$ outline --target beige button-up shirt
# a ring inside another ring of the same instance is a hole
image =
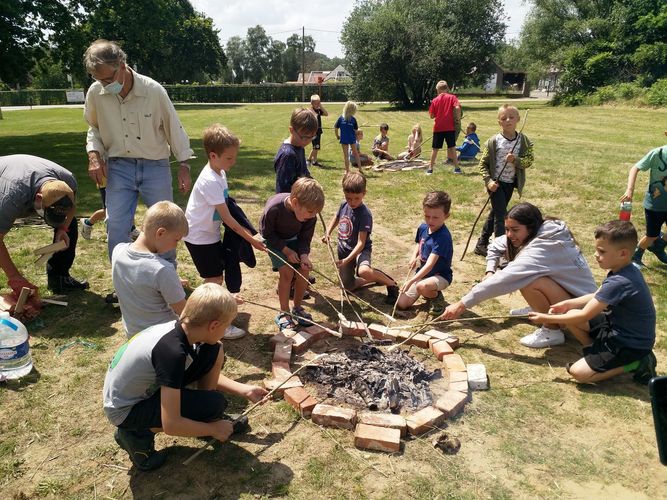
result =
[[[164,88],[154,80],[133,71],[133,87],[125,98],[107,93],[99,82],[93,83],[87,93],[83,116],[89,125],[87,135],[86,152],[97,151],[104,157],[117,157],[140,158],[155,160],[170,158],[170,151],[178,161],[185,161],[193,155],[189,139]]]

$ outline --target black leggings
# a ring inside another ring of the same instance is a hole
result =
[[[496,238],[505,234],[504,221],[507,211],[507,207],[512,197],[515,186],[515,182],[509,183],[498,181],[499,185],[498,189],[494,192],[490,192],[491,209],[482,230],[481,241],[488,242],[493,233]]]
[[[47,261],[47,274],[53,276],[69,276],[69,271],[73,263],[75,256],[78,237],[78,222],[76,218],[73,218],[68,229],[68,234],[70,241],[69,246],[64,250],[54,253],[51,258]],[[58,230],[54,230],[54,243],[55,241],[55,236]]]

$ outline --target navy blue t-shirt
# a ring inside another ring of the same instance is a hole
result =
[[[371,249],[372,245],[370,234],[372,230],[372,214],[366,205],[362,203],[359,207],[352,209],[345,200],[340,206],[337,215],[339,220],[338,231],[338,253],[339,259],[343,259],[349,255],[356,245],[358,241],[358,236],[360,231],[367,232],[368,234],[363,250]]]
[[[650,291],[640,271],[632,265],[628,264],[616,273],[610,271],[594,296],[598,301],[608,304],[608,318],[616,341],[626,347],[639,350],[652,350],[655,340],[656,312]]]
[[[274,160],[274,169],[276,173],[276,186],[275,184],[276,193],[290,193],[292,186],[299,177],[312,177],[307,167],[304,148],[295,146],[289,143],[283,143],[276,154]]]
[[[358,127],[356,119],[352,116],[346,120],[342,114],[335,123],[334,127],[340,130],[340,144],[356,144],[356,131]]]
[[[430,254],[435,253],[439,257],[433,269],[428,273],[427,277],[438,275],[442,276],[451,284],[453,276],[451,266],[453,251],[453,243],[451,235],[447,227],[443,223],[443,226],[430,235],[427,223],[422,223],[419,227],[416,234],[415,242],[419,244],[419,252],[421,263],[421,267],[425,264]]]

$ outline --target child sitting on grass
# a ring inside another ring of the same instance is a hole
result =
[[[295,182],[290,193],[280,193],[272,196],[266,203],[260,222],[260,232],[266,242],[274,271],[279,271],[278,293],[281,312],[275,320],[280,330],[296,328],[296,323],[289,312],[290,290],[293,279],[295,279],[292,313],[301,318],[296,319],[301,326],[308,326],[312,317],[301,305],[308,282],[295,274],[294,269],[298,269],[301,275],[307,278],[312,267],[309,255],[311,242],[314,232],[317,214],[321,211],[324,205],[324,193],[319,183],[311,178],[302,177]],[[287,261],[291,265],[284,265]]]
[[[361,165],[357,164],[352,150],[350,150],[349,155],[349,159],[351,164],[356,167],[365,166],[369,166],[373,165],[373,161],[369,155],[361,153],[360,143],[363,139],[363,130],[359,129],[355,131],[356,141],[356,147],[360,161],[361,161]]]
[[[240,143],[239,139],[221,124],[213,124],[203,132],[203,145],[207,155],[208,161],[197,178],[189,198],[185,214],[190,230],[185,238],[185,244],[200,275],[205,281],[222,285],[226,250],[221,240],[221,227],[223,222],[228,229],[236,233],[255,249],[265,251],[265,245],[260,241],[255,239],[249,230],[242,226],[231,214],[227,204],[229,193],[226,173],[235,165]],[[231,324],[224,336],[225,340],[242,338],[247,332]],[[238,293],[240,289],[231,289],[231,293]]]
[[[398,158],[400,160],[408,160],[416,158],[420,156],[423,139],[421,126],[419,124],[415,124],[412,129],[411,133],[408,137],[408,139],[406,151],[399,153]]]
[[[656,375],[656,358],[652,351],[655,340],[656,313],[650,291],[641,273],[632,263],[632,255],[637,242],[637,232],[630,222],[616,220],[600,226],[595,230],[595,258],[602,269],[609,270],[607,276],[596,292],[557,303],[551,306],[548,314],[530,312],[530,320],[539,323],[555,323],[568,325],[571,331],[584,346],[584,357],[567,367],[568,371],[578,382],[598,382],[634,370],[634,380],[645,385]]]
[[[406,281],[402,287],[397,305],[398,309],[407,309],[421,296],[425,297],[429,304],[429,314],[440,315],[444,310],[444,297],[441,291],[445,289],[451,284],[453,275],[451,267],[453,252],[453,244],[451,235],[444,222],[449,216],[451,205],[451,197],[443,191],[428,192],[423,201],[423,209],[425,222],[421,224],[417,230],[415,241],[416,245],[413,256],[409,262],[410,270],[418,265],[415,275]]]
[[[361,165],[361,161],[359,157],[359,152],[356,145],[356,138],[355,131],[358,130],[358,125],[354,116],[357,111],[357,104],[351,101],[347,101],[344,106],[342,115],[338,117],[337,121],[335,122],[334,129],[336,137],[339,141],[342,147],[345,169],[347,172],[349,169],[349,151],[351,150],[357,165]]]
[[[462,145],[457,147],[458,157],[459,161],[468,161],[475,160],[478,152],[480,152],[480,141],[478,136],[476,133],[476,125],[474,122],[470,122],[466,128],[466,135]]]
[[[398,297],[399,290],[395,280],[381,271],[371,267],[371,259],[372,243],[370,237],[373,221],[371,212],[366,206],[363,201],[366,194],[366,178],[359,172],[350,172],[344,176],[342,183],[345,199],[341,204],[336,216],[329,223],[326,235],[322,238],[323,242],[327,241],[334,229],[338,225],[338,266],[342,282],[346,289],[353,290],[372,282],[387,286],[387,295],[385,303],[393,305]]]
[[[389,129],[389,125],[383,122],[380,126],[380,134],[376,136],[373,143],[372,152],[374,156],[380,160],[386,160],[391,161],[394,159],[388,152],[389,138],[387,134]]]
[[[290,135],[280,147],[274,158],[274,169],[276,173],[276,180],[275,189],[276,193],[290,193],[293,183],[300,177],[311,177],[305,157],[305,147],[317,136],[318,124],[318,119],[313,111],[303,108],[296,108],[291,115],[289,129]]]
[[[155,433],[162,431],[171,436],[198,437],[210,436],[224,443],[233,433],[241,433],[248,430],[247,416],[232,424],[232,417],[225,414],[227,403],[224,392],[244,397],[253,402],[259,401],[268,393],[263,388],[234,381],[220,373],[225,360],[224,351],[220,341],[237,312],[237,305],[234,297],[222,287],[209,282],[198,287],[189,298],[178,319],[155,325],[143,331],[120,347],[110,364],[104,381],[103,398],[104,413],[116,428],[114,436],[117,444],[128,453],[133,464],[141,471],[149,471],[160,467],[166,459],[165,451],[156,452],[154,445]]]
[[[119,243],[114,249],[112,256],[112,278],[122,315],[123,325],[129,338],[148,327],[177,319],[185,304],[185,293],[174,265],[159,255],[171,250],[175,250],[179,241],[188,234],[188,222],[181,208],[169,201],[161,201],[148,208],[145,215],[142,231],[134,243]]]

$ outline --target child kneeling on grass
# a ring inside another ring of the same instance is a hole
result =
[[[443,191],[428,192],[423,201],[424,221],[418,228],[415,239],[416,246],[409,265],[411,270],[415,265],[419,266],[414,276],[405,282],[401,290],[397,305],[398,309],[408,309],[420,296],[424,296],[429,302],[429,313],[433,315],[441,315],[444,310],[444,298],[442,291],[451,284],[453,275],[451,267],[453,252],[453,244],[451,235],[444,222],[449,216],[451,205],[451,197]]]
[[[279,271],[278,293],[281,312],[275,320],[281,331],[285,329],[293,329],[297,326],[289,312],[290,290],[293,279],[295,279],[292,314],[298,316],[297,320],[301,326],[310,326],[312,317],[301,305],[308,283],[303,277],[307,278],[313,266],[310,260],[310,247],[315,228],[317,215],[324,206],[324,193],[320,184],[312,178],[301,177],[293,185],[290,193],[280,193],[272,196],[267,202],[260,220],[260,232],[266,243],[274,272]],[[294,268],[299,270],[300,276],[295,276]],[[284,265],[287,261],[291,265]]]
[[[571,331],[584,346],[584,357],[567,367],[568,371],[578,382],[597,382],[628,372],[634,372],[634,380],[645,385],[656,375],[656,358],[652,351],[655,340],[656,313],[650,291],[641,273],[632,263],[632,255],[638,239],[636,230],[630,222],[616,220],[600,226],[595,231],[596,259],[601,268],[610,271],[596,292],[557,303],[551,306],[549,314],[531,313],[529,318],[536,323],[555,323],[568,325]]]
[[[208,283],[198,287],[189,298],[178,320],[156,325],[142,331],[127,342],[118,350],[110,364],[105,379],[103,393],[105,415],[117,427],[114,436],[119,446],[127,451],[132,462],[139,470],[148,471],[160,467],[166,459],[165,451],[157,452],[154,447],[155,433],[163,431],[168,435],[190,437],[211,436],[224,443],[233,433],[248,431],[247,417],[232,425],[232,418],[224,413],[228,403],[222,392],[242,396],[253,402],[259,401],[268,393],[263,388],[234,381],[220,373],[225,359],[221,339],[237,312],[236,299],[218,284]],[[187,387],[196,383],[196,389]]]
[[[326,235],[322,238],[323,242],[327,241],[334,229],[338,224],[338,260],[337,264],[342,282],[346,289],[353,290],[372,282],[387,286],[387,295],[385,303],[393,305],[398,297],[399,290],[395,280],[383,272],[371,267],[371,260],[372,242],[370,238],[373,222],[372,214],[363,201],[366,194],[366,178],[360,172],[349,172],[344,177],[342,183],[345,199],[341,204],[336,216],[330,221]]]

